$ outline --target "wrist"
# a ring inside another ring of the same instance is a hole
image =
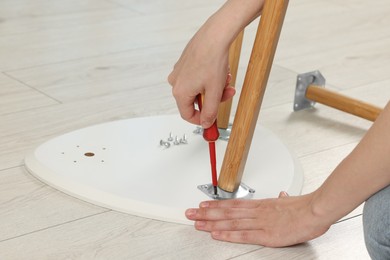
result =
[[[322,191],[318,189],[312,193],[311,194],[311,201],[310,205],[311,207],[311,211],[315,219],[316,219],[324,225],[328,225],[329,226],[333,224],[343,216],[339,216],[337,209],[337,208],[334,207],[338,205],[336,204],[338,203],[330,202],[326,199],[323,198]]]
[[[259,16],[265,0],[247,0],[244,2],[240,0],[229,0],[215,13],[207,20],[202,29],[206,30],[211,38],[209,39],[213,39],[222,47],[228,49],[231,44],[236,38],[239,33],[252,21]]]
[[[218,46],[218,49],[224,51],[228,50],[231,44],[234,40],[239,31],[235,24],[234,27],[228,25],[228,21],[218,13],[216,13],[208,19],[204,25],[200,28],[200,32],[207,38],[205,40],[213,45]]]

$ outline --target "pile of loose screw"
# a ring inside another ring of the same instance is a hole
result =
[[[171,132],[169,135],[169,136],[166,141],[162,139],[160,141],[160,146],[162,146],[166,148],[170,148],[172,143],[174,145],[188,144],[188,140],[186,134],[184,134],[182,138],[179,138],[176,134],[175,139],[172,134]]]

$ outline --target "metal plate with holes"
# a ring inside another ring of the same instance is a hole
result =
[[[237,191],[232,193],[231,192],[227,192],[217,187],[217,194],[214,193],[214,186],[211,184],[207,184],[197,186],[199,190],[203,191],[206,195],[212,199],[224,200],[229,199],[249,199],[253,198],[255,192],[256,191],[243,183],[241,183]]]
[[[307,89],[311,84],[323,87],[325,87],[325,79],[321,73],[317,70],[318,71],[314,71],[306,73],[300,74],[297,76],[297,80],[294,101],[294,111],[297,111],[312,107],[315,105],[315,102],[310,100],[306,98],[306,91]]]
[[[228,141],[230,137],[232,126],[232,125],[233,124],[229,123],[227,128],[225,129],[223,129],[219,128],[219,132],[220,136],[219,137],[220,140]],[[193,132],[195,134],[203,135],[203,130],[202,128],[198,126]]]

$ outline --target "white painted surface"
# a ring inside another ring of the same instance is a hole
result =
[[[184,216],[185,209],[197,206],[200,201],[210,199],[198,189],[197,185],[211,183],[211,178],[208,146],[201,135],[192,133],[196,127],[182,120],[178,115],[138,118],[116,121],[92,126],[68,133],[48,141],[41,145],[26,157],[25,163],[28,170],[43,181],[64,192],[92,203],[139,216],[179,223],[190,223]],[[257,126],[242,181],[255,190],[254,198],[276,197],[282,189],[292,195],[300,194],[303,183],[303,177],[300,165],[281,141],[271,132],[263,127]],[[160,139],[167,140],[169,133],[181,139],[185,133],[189,144],[173,145],[168,148],[160,145]],[[222,163],[227,144],[226,141],[218,140],[216,144],[218,169]],[[90,152],[94,156],[85,156]]]

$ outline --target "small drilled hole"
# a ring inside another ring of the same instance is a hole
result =
[[[95,154],[91,152],[86,152],[84,155],[88,157],[93,157]]]

